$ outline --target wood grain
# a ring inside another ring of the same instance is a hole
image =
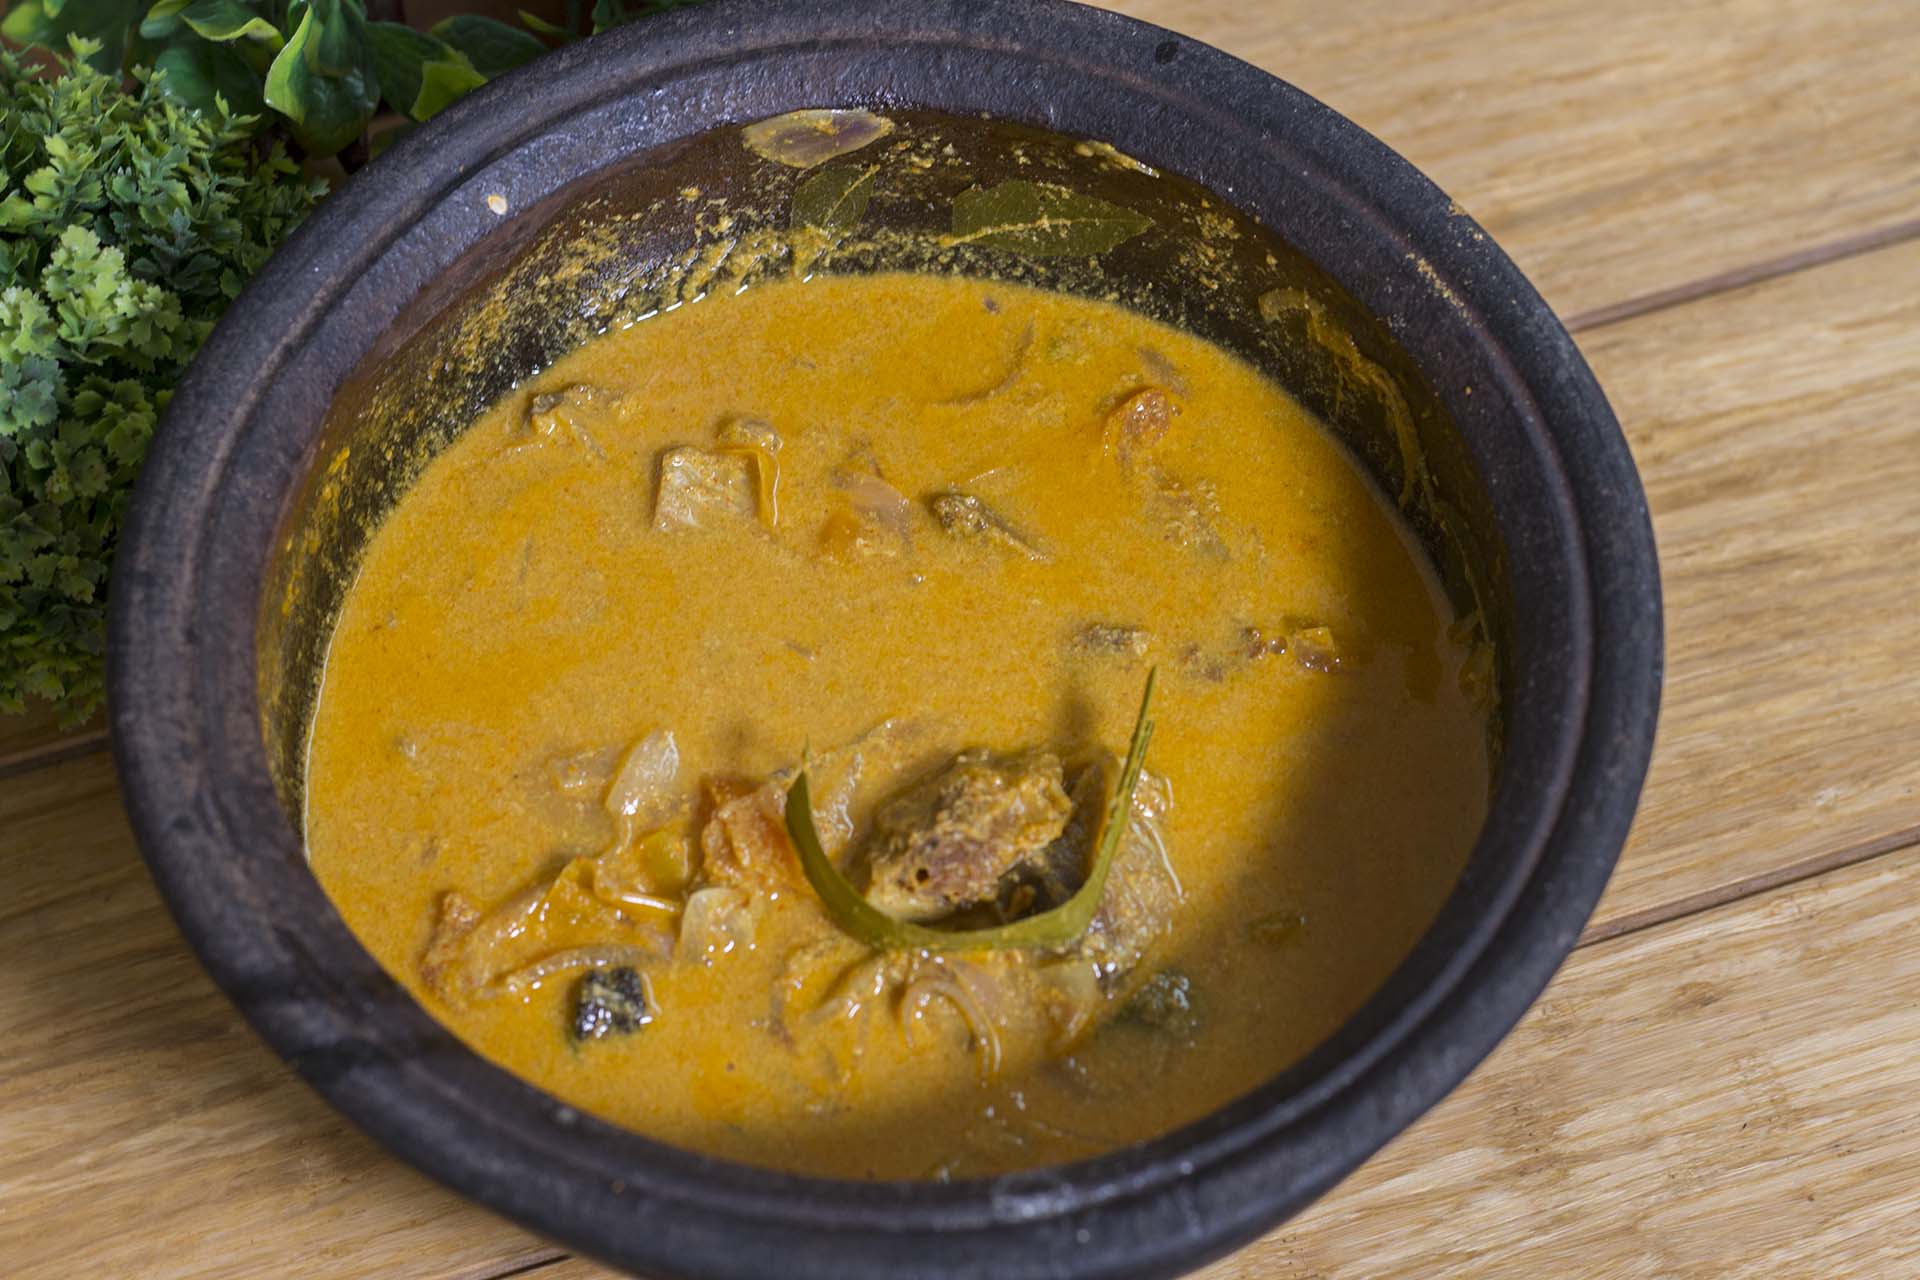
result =
[[[103,749],[106,744],[104,716],[96,716],[84,724],[64,729],[51,709],[36,703],[24,714],[0,715],[0,779],[88,749]]]
[[[1908,552],[1920,531],[1920,423],[1904,407],[1916,374],[1914,282],[1920,246],[1907,246],[1626,323],[1590,341],[1646,466],[1667,565],[1673,647],[1667,714],[1647,802],[1607,906],[1609,920],[1664,907],[1692,892],[1789,869],[1811,853],[1896,832],[1916,819],[1913,727],[1920,723],[1920,687],[1904,676],[1906,618],[1919,594]],[[104,755],[6,779],[0,795],[0,1206],[31,1206],[31,1230],[16,1212],[0,1213],[0,1251],[20,1274],[62,1275],[79,1258],[98,1274],[257,1275],[315,1256],[336,1276],[484,1276],[551,1257],[555,1251],[415,1176],[350,1131],[257,1044],[198,970],[161,909],[130,844]],[[1559,989],[1535,1020],[1569,1027],[1558,1039],[1518,1036],[1500,1058],[1517,1077],[1539,1072],[1541,1100],[1563,1117],[1618,1104],[1608,1074],[1566,1077],[1556,1058],[1585,1057],[1614,1043],[1610,1029],[1566,1021],[1575,1008],[1609,1021],[1610,994],[1561,1003]],[[1539,1197],[1527,1154],[1472,1145],[1491,1119],[1477,1118],[1426,1140],[1427,1160],[1474,1170],[1436,1215],[1522,1211]],[[1743,1009],[1751,1037],[1827,1034],[1803,1004],[1769,1015],[1759,992],[1796,974],[1766,951]],[[1653,1047],[1665,1088],[1716,1089],[1738,1063],[1698,1057],[1712,1046],[1688,1031],[1680,1056]],[[1898,960],[1861,946],[1863,1000],[1884,988]],[[1641,1209],[1596,1197],[1589,1233],[1607,1234]],[[1800,1132],[1781,1120],[1779,1142],[1824,1142],[1826,1120]],[[1659,1017],[1627,1011],[1635,1044],[1660,1030]],[[1818,988],[1843,1028],[1857,1006],[1824,985]],[[1619,1147],[1653,1144],[1667,1131],[1648,1118]],[[1705,1230],[1670,1201],[1664,1230]],[[1691,917],[1671,929],[1703,929],[1741,907]],[[1593,949],[1613,956],[1661,929]],[[1520,1108],[1527,1090],[1514,1084],[1498,1105]],[[1740,1164],[1726,1174],[1742,1187],[1755,1172]],[[1522,1108],[1510,1132],[1541,1124]],[[96,1230],[105,1207],[120,1227]],[[1633,1198],[1652,1193],[1620,1174]]]
[[[1920,849],[1577,952],[1540,1005],[1465,1086],[1335,1191],[1281,1230],[1198,1274],[1194,1280],[1425,1280],[1430,1277],[1692,1280],[1888,1277],[1920,1274],[1920,1120],[1912,1105],[1920,1031]],[[594,1280],[614,1274],[577,1258],[528,1272],[528,1280]]]
[[[1104,5],[1214,43],[1303,88],[1376,134],[1422,169],[1487,227],[1561,313],[1571,317],[1890,226],[1920,234],[1920,24],[1911,0],[1814,5],[1794,0],[1735,0],[1714,4],[1673,4],[1658,0],[1508,0],[1477,4],[1360,0],[1334,5],[1297,0],[1111,0]]]
[[[1579,951],[1539,1006],[1466,1086],[1327,1198],[1282,1231],[1203,1274],[1205,1279],[1436,1276],[1713,1280],[1729,1277],[1888,1277],[1920,1274],[1920,1121],[1912,1104],[1920,1043],[1920,850],[1913,850]]]
[[[1920,830],[1920,680],[1913,677],[1914,611],[1920,601],[1920,418],[1911,409],[1920,369],[1920,244],[1907,244],[1613,326],[1584,337],[1584,346],[1625,425],[1649,491],[1667,595],[1668,671],[1660,736],[1641,814],[1595,925],[1600,929],[1785,873]]]
[[[98,754],[15,777],[0,786],[0,1242],[0,1270],[10,1277],[188,1277],[231,1280],[280,1275],[469,1277],[552,1256],[556,1251],[413,1173],[352,1130],[254,1037],[199,968],[158,900],[125,827],[108,758]]]

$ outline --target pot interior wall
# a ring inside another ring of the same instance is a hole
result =
[[[333,623],[371,535],[426,465],[490,404],[591,337],[661,310],[786,274],[924,270],[998,278],[1117,301],[1239,352],[1318,414],[1401,507],[1463,616],[1476,616],[1495,666],[1511,644],[1510,591],[1485,489],[1469,465],[1457,431],[1409,353],[1318,266],[1217,196],[1094,144],[1005,122],[901,110],[888,135],[830,163],[877,168],[861,221],[825,248],[789,233],[796,189],[823,169],[799,170],[756,155],[733,126],[696,136],[553,195],[537,207],[504,211],[500,231],[409,308],[338,390],[306,479],[286,509],[262,602],[257,651],[267,753],[281,801],[299,826],[305,749]],[[1149,215],[1153,227],[1100,256],[1033,256],[951,237],[953,199],[965,191],[1011,180],[1056,184]],[[1497,704],[1490,731],[1498,751]]]

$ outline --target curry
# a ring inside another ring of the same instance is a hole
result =
[[[1202,340],[1108,303],[978,279],[881,274],[778,281],[680,306],[594,340],[494,406],[434,462],[373,537],[336,626],[311,733],[304,819],[312,867],[349,925],[394,976],[473,1049],[582,1110],[696,1151],[811,1174],[895,1180],[976,1176],[1095,1155],[1189,1122],[1269,1079],[1339,1027],[1402,960],[1455,884],[1485,812],[1486,722],[1460,677],[1470,654],[1442,593],[1392,506],[1318,423],[1255,369]],[[1153,736],[1134,733],[1151,672]]]

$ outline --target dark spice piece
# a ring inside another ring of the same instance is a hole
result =
[[[576,990],[571,1032],[574,1041],[600,1040],[612,1035],[630,1034],[653,1019],[640,974],[631,967],[622,966],[587,971]]]
[[[1165,969],[1153,975],[1134,994],[1125,1007],[1124,1016],[1131,1022],[1184,1039],[1191,1039],[1198,1029],[1200,1020],[1194,1008],[1190,981],[1186,975],[1175,969]]]

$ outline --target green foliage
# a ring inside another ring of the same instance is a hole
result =
[[[40,79],[0,51],[0,712],[18,710],[29,693],[57,703],[69,720],[91,713],[101,696],[107,575],[131,483],[171,389],[229,301],[322,193],[277,144],[260,145],[251,119],[184,107],[165,88],[171,73],[136,71],[130,91],[89,65],[93,47],[82,41],[68,75]]]
[[[382,100],[365,18],[357,0],[297,0],[289,14],[298,13],[293,30],[267,70],[264,91],[266,105],[287,118],[293,137],[311,155],[333,155],[360,139]]]
[[[456,15],[437,23],[432,29],[432,34],[463,54],[479,74],[491,79],[530,61],[546,51],[546,45],[531,33],[488,18],[475,15]]]
[[[548,45],[531,32],[477,15],[455,15],[423,33],[401,23],[368,21],[362,0],[15,0],[0,21],[0,33],[19,43],[64,53],[72,36],[89,40],[86,62],[104,74],[150,67],[167,73],[156,85],[175,101],[213,115],[257,115],[257,129],[282,129],[310,156],[329,156],[359,144],[383,103],[417,123],[489,80],[537,57]],[[558,41],[573,40],[584,28],[596,32],[702,0],[593,0],[590,14],[582,11],[587,0],[568,0],[566,24],[562,27],[522,14],[528,27]]]

